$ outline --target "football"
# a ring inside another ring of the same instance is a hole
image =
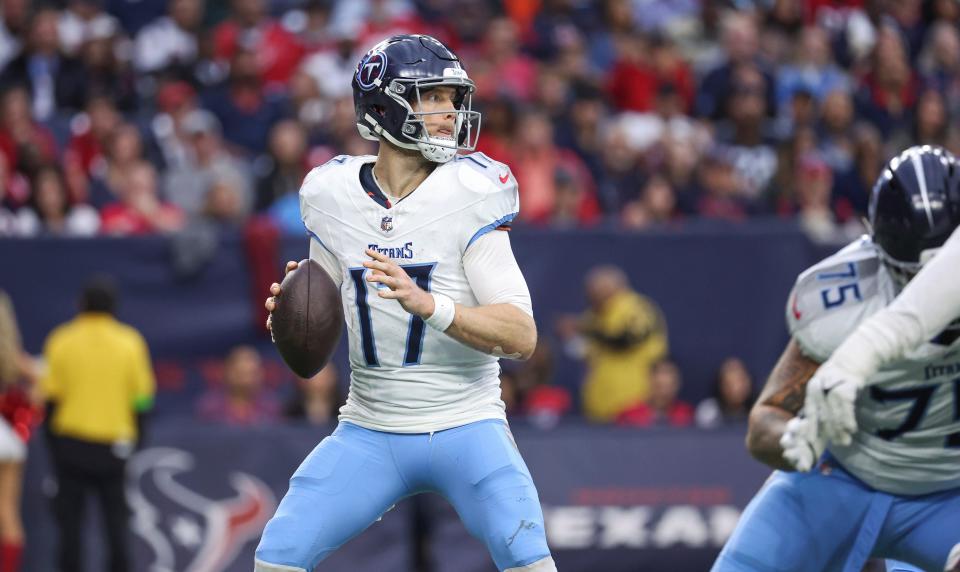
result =
[[[281,294],[277,298],[271,321],[275,344],[282,358],[294,373],[303,378],[311,378],[326,365],[332,356],[341,335],[344,318],[339,290],[324,269],[314,260],[302,260],[298,267],[287,274],[281,284]]]

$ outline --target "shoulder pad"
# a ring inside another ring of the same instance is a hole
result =
[[[862,320],[884,305],[880,290],[879,270],[880,260],[871,242],[861,239],[803,272],[798,278],[788,300],[786,315],[789,330],[805,354],[822,363]]]
[[[464,227],[467,233],[463,235],[462,247],[464,250],[483,235],[496,229],[508,227],[519,212],[519,198],[517,182],[509,168],[504,164],[494,160],[481,153],[458,156],[454,161],[457,171],[457,179],[466,191],[479,196],[469,211]]]
[[[458,175],[460,182],[468,189],[474,192],[485,193],[493,193],[504,190],[516,191],[517,183],[509,167],[505,164],[494,160],[479,151],[468,155],[461,155],[456,157],[455,164],[459,166]]]

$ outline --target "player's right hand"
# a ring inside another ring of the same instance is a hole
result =
[[[808,472],[816,465],[826,446],[826,442],[820,434],[819,425],[815,419],[805,417],[802,413],[787,422],[786,428],[780,440],[780,444],[783,449],[783,458],[798,471]]]
[[[852,437],[858,428],[855,403],[859,393],[864,384],[863,378],[830,359],[821,366],[807,384],[804,409],[808,417],[817,421],[821,431],[827,441],[837,445],[846,446],[852,442]]]
[[[267,311],[271,313],[268,317],[266,323],[267,330],[272,334],[272,312],[276,307],[277,302],[276,298],[280,296],[281,292],[280,284],[275,282],[270,287],[271,296],[266,299],[265,304]],[[288,261],[286,264],[284,273],[285,275],[298,267],[298,262],[294,261]]]

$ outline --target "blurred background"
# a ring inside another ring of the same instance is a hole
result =
[[[907,146],[924,142],[960,152],[960,4],[954,0],[61,0],[0,0],[0,286],[12,299],[25,353],[42,376],[44,342],[54,327],[75,317],[81,288],[92,275],[110,276],[118,288],[118,318],[143,333],[149,347],[158,392],[146,440],[129,465],[136,570],[207,572],[249,570],[258,536],[301,458],[331,429],[347,391],[346,343],[342,341],[334,364],[309,381],[295,378],[281,362],[264,328],[263,300],[286,262],[308,255],[296,191],[307,171],[339,154],[374,154],[377,148],[356,133],[350,81],[359,57],[376,42],[395,33],[430,33],[454,49],[479,88],[473,103],[484,115],[478,150],[509,165],[519,180],[522,209],[510,238],[532,293],[541,341],[528,363],[503,362],[502,391],[516,439],[538,485],[556,561],[562,571],[706,570],[769,471],[744,451],[746,413],[788,338],[784,323],[787,295],[798,272],[861,234],[870,189],[884,161]],[[445,572],[494,570],[491,561],[441,498],[428,494],[403,503],[329,560],[324,570]],[[23,570],[54,571],[50,465],[42,437],[30,438],[22,503],[26,542]],[[84,545],[92,570],[101,570],[104,548],[93,534]],[[40,411],[13,424],[25,434],[36,425]],[[89,530],[101,527],[92,508]]]

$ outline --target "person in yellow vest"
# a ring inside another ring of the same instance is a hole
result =
[[[124,492],[126,463],[142,436],[143,419],[153,402],[155,382],[146,342],[137,330],[114,319],[116,293],[110,281],[96,279],[86,286],[81,297],[80,312],[76,318],[56,328],[46,340],[44,351],[46,370],[41,379],[40,386],[48,407],[48,437],[58,486],[53,505],[60,536],[58,560],[61,572],[79,572],[81,568],[81,533],[87,494],[94,493],[102,510],[109,549],[109,572],[130,571],[128,532],[129,509]]]
[[[619,414],[638,402],[646,401],[649,391],[648,377],[651,365],[667,355],[668,345],[666,324],[659,308],[654,302],[632,289],[623,271],[616,266],[605,265],[592,268],[584,281],[589,307],[581,316],[562,318],[558,325],[559,334],[565,339],[567,347],[575,354],[587,360],[588,374],[582,389],[582,403],[586,418],[596,422],[613,422]]]

